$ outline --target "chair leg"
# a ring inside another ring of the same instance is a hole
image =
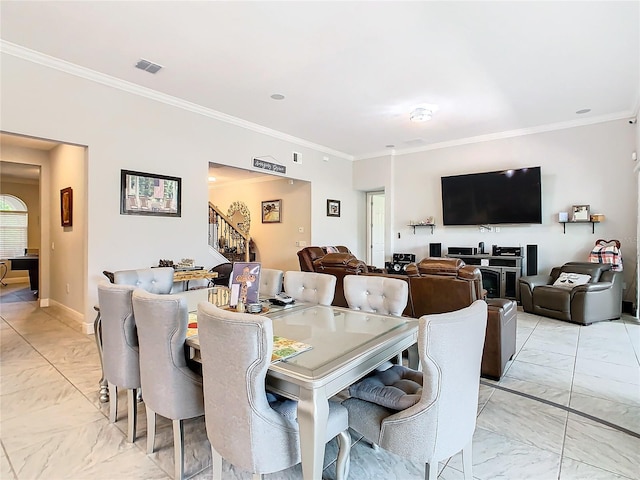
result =
[[[183,420],[178,419],[172,421],[173,425],[174,449],[174,463],[175,461],[174,476],[175,480],[183,480],[184,476],[184,431]]]
[[[109,398],[109,422],[114,424],[117,420],[117,404],[118,400],[117,391],[117,387],[113,384],[109,382],[108,384]]]
[[[468,444],[463,448],[462,453],[463,466],[464,480],[473,480],[472,471],[472,441],[470,440]]]
[[[425,480],[437,480],[438,472],[438,460],[434,460],[430,463],[425,464]]]
[[[154,451],[155,442],[156,420],[156,414],[146,404],[147,432],[147,454],[152,454]]]
[[[221,455],[212,447],[211,449],[212,453],[212,460],[213,480],[222,480],[222,472],[223,460]]]
[[[137,402],[136,395],[137,389],[127,389],[128,415],[128,435],[127,435],[129,443],[134,443],[136,438],[137,414]]]
[[[252,479],[255,480],[261,480],[263,479],[263,475],[261,474],[255,473],[252,475]]]
[[[337,437],[339,446],[338,456],[336,462],[336,480],[346,480],[348,477],[350,466],[350,460],[351,438],[348,429],[339,433]]]
[[[416,370],[420,369],[420,360],[419,356],[418,347],[416,343],[407,349],[408,357],[408,367],[412,369]]]

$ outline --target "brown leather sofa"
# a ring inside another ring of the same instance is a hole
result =
[[[481,273],[477,267],[466,265],[461,259],[445,258],[426,258],[415,264],[411,264],[406,267],[410,286],[410,295],[413,305],[413,315],[416,319],[423,315],[449,312],[469,306],[473,301],[484,298]],[[516,347],[517,305],[515,301],[504,299],[485,299],[488,305],[488,315],[481,371],[482,376],[500,380],[507,362],[514,356]]]
[[[317,259],[321,258],[328,253],[328,249],[334,250],[338,253],[351,253],[347,247],[343,246],[328,247],[310,246],[304,248],[297,252],[299,259],[300,267],[301,271],[305,271],[314,272],[315,270],[313,263]]]

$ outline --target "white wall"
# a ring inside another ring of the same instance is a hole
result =
[[[83,315],[86,329],[91,329],[94,314],[92,306],[97,302],[96,284],[103,280],[102,271],[155,266],[160,258],[194,258],[198,264],[207,264],[208,164],[212,162],[250,169],[252,157],[270,155],[288,168],[287,176],[313,182],[311,193],[311,244],[347,244],[355,235],[357,219],[357,196],[352,187],[351,162],[270,136],[219,121],[213,118],[94,82],[39,64],[3,53],[0,89],[2,100],[0,108],[0,130],[87,146],[87,241],[86,290]],[[130,216],[119,214],[120,169],[127,169],[182,177],[182,218]],[[327,197],[342,200],[342,216],[334,219],[325,215]],[[293,164],[290,157],[293,150],[302,153],[303,164]]]
[[[393,166],[393,180],[387,191],[392,203],[395,217],[389,221],[392,243],[388,252],[416,253],[417,258],[428,256],[428,243],[438,242],[443,244],[443,254],[449,246],[477,246],[482,240],[488,249],[492,245],[513,246],[538,245],[539,273],[546,273],[554,266],[573,260],[585,261],[596,239],[620,239],[627,266],[624,273],[627,286],[633,285],[636,238],[638,189],[630,158],[636,144],[636,129],[625,120],[606,123],[403,155],[375,160]],[[542,225],[500,226],[500,232],[482,233],[478,227],[442,227],[442,214],[440,176],[524,167],[542,166],[543,220]],[[567,225],[566,235],[557,221],[557,212],[568,211],[573,204],[590,204],[592,213],[605,213],[606,221],[595,226],[595,234],[591,234],[591,225]],[[373,189],[386,181],[388,169],[381,165],[370,169],[369,159],[354,163],[354,185],[360,189]],[[433,236],[427,228],[417,229],[415,235],[407,225],[412,220],[421,220],[434,215],[437,224]]]

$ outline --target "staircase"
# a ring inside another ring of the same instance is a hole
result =
[[[251,238],[235,228],[230,218],[226,215],[216,206],[209,202],[209,232],[208,237],[209,246],[222,255],[230,262],[246,262],[255,260],[255,254],[250,251]]]

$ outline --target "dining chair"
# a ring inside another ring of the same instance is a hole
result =
[[[287,271],[284,276],[284,289],[287,294],[298,301],[316,304],[327,305],[331,305],[335,294],[336,280],[336,276],[312,272],[292,271]]]
[[[135,442],[136,436],[137,412],[137,393],[141,386],[139,361],[138,340],[132,305],[132,294],[136,287],[125,285],[116,285],[109,283],[98,284],[98,294],[100,313],[101,318],[103,375],[107,382],[110,402],[109,413],[109,423],[115,423],[117,419],[118,401],[118,388],[123,388],[127,390],[128,423],[127,438],[129,442]]]
[[[202,384],[202,377],[190,369],[187,365],[185,351],[185,342],[188,323],[188,310],[186,298],[175,295],[157,295],[137,288],[133,294],[133,306],[138,332],[140,360],[140,375],[147,417],[147,454],[154,453],[156,414],[172,420],[174,444],[175,478],[179,480],[184,477],[184,437],[183,420],[204,415],[204,406]]]
[[[272,297],[281,292],[283,285],[283,271],[274,269],[262,268],[260,272],[260,279],[259,292],[260,296],[265,296]]]
[[[466,480],[472,479],[472,439],[476,424],[481,360],[487,319],[487,303],[478,299],[471,306],[448,313],[425,315],[419,319],[418,347],[422,368],[421,372],[395,365],[391,370],[378,373],[350,386],[350,398],[342,402],[349,412],[349,425],[368,441],[412,461],[425,464],[425,479],[436,480],[439,461],[447,459],[462,449],[464,476]],[[415,388],[407,387],[413,383]]]
[[[174,269],[171,267],[157,267],[149,268],[126,270],[122,270],[113,272],[113,283],[117,284],[130,285],[143,289],[151,293],[160,294],[166,294],[170,293],[173,286],[173,279]]]
[[[273,331],[272,320],[266,316],[236,313],[221,309],[208,302],[198,304],[198,326],[203,372],[206,429],[212,448],[214,479],[220,479],[222,474],[222,459],[241,469],[254,473],[254,478],[261,478],[262,474],[277,472],[301,462],[299,431],[297,420],[297,401],[273,398],[270,403],[265,389],[267,372],[270,365],[273,346]],[[326,441],[338,436],[339,451],[336,463],[336,479],[341,480],[348,476],[351,439],[348,429],[347,411],[339,403],[330,401]]]
[[[349,309],[377,313],[386,315],[401,316],[407,304],[409,296],[408,282],[401,279],[367,275],[346,275],[343,280],[344,293]],[[413,360],[417,361],[417,349],[411,346],[407,351],[409,358],[409,364]],[[397,356],[396,363],[402,364],[402,353]],[[380,367],[384,369],[392,365],[387,362]]]

